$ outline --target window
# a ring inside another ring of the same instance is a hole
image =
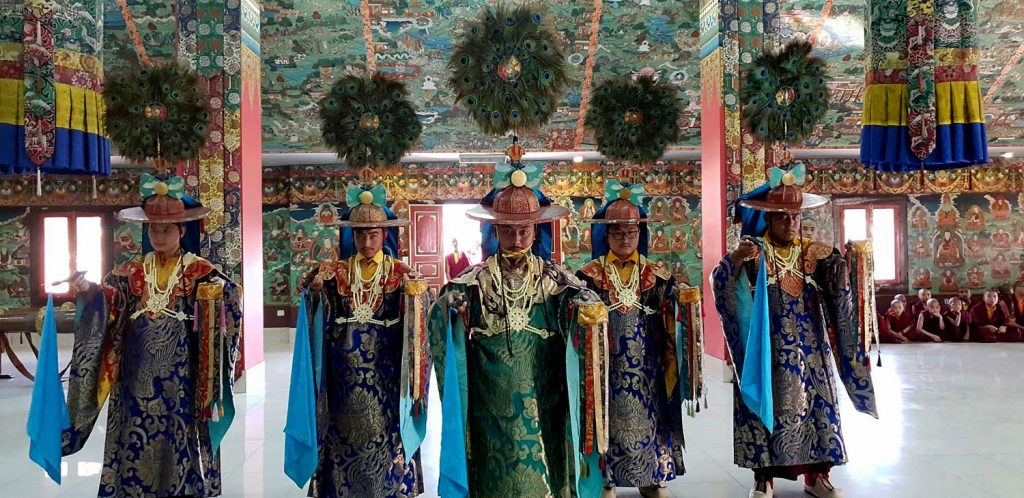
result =
[[[871,205],[846,206],[840,207],[841,231],[841,240],[844,245],[848,241],[871,240],[874,258],[874,277],[877,284],[899,284],[901,280],[901,262],[899,258],[899,249],[902,237],[898,232],[897,220],[901,211],[901,206],[872,203]]]
[[[90,281],[99,283],[103,275],[105,242],[103,217],[96,213],[47,213],[41,215],[40,224],[42,228],[41,253],[43,259],[41,289],[43,295],[50,293],[57,295],[67,294],[70,290],[69,284],[65,282],[56,285],[52,283],[65,280],[72,274],[79,271],[85,272],[85,277]]]

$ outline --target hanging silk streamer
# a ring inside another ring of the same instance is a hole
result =
[[[428,382],[431,365],[426,325],[427,295],[428,286],[426,280],[407,280],[404,285],[404,334],[402,360],[400,400],[400,429],[406,461],[410,461],[423,442],[426,431]]]
[[[446,344],[443,376],[442,407],[442,425],[440,459],[440,474],[438,484],[438,495],[445,498],[466,498],[469,494],[467,457],[468,453],[466,423],[468,412],[468,383],[466,368],[465,331],[462,319],[457,310],[450,308],[447,319]]]
[[[696,287],[684,287],[679,291],[676,309],[676,354],[679,369],[678,378],[680,394],[688,415],[693,416],[700,411],[700,400],[703,396],[707,407],[703,357],[704,349],[704,344],[700,289]]]
[[[762,248],[760,255],[757,279],[754,289],[753,302],[749,304],[748,320],[740,317],[741,341],[744,352],[743,365],[740,381],[740,391],[745,404],[761,421],[769,433],[774,431],[774,408],[772,387],[770,322],[768,306],[768,297],[765,252]],[[742,278],[740,289],[745,289]],[[742,295],[747,293],[737,292]]]
[[[33,388],[27,423],[27,432],[29,439],[29,458],[41,466],[55,483],[61,484],[62,432],[71,426],[57,361],[57,334],[52,295],[48,299],[42,327],[42,334],[35,380]]]
[[[856,314],[860,327],[862,348],[866,352],[870,352],[873,344],[879,344],[874,278],[874,267],[872,243],[868,240],[847,243],[846,257],[851,271],[851,287]],[[881,358],[880,349],[877,349],[878,363],[881,367]]]
[[[584,439],[581,444],[583,453],[588,455],[596,451],[601,454],[606,453],[608,446],[608,412],[609,390],[608,365],[608,309],[602,302],[580,304],[578,320],[583,329],[581,336],[583,351],[583,368],[585,377],[583,398],[585,405],[585,425],[582,429]]]
[[[102,92],[103,69],[102,52],[104,3],[93,0],[15,0],[12,8],[0,9],[0,174],[37,174],[37,189],[41,187],[41,173],[110,175],[110,147],[103,128],[104,106]]]
[[[577,469],[577,488],[579,496],[597,496],[603,487],[604,479],[600,470],[600,461],[608,449],[608,404],[610,396],[608,361],[608,309],[602,301],[579,304],[577,321],[580,326],[580,332],[567,350],[567,380],[575,407],[570,406],[570,414],[574,422],[574,449],[581,461]],[[576,365],[582,372],[584,382],[580,382],[581,373],[573,370],[570,364],[573,356],[582,359]],[[583,392],[578,391],[582,384]]]
[[[299,488],[304,487],[316,470],[318,462],[318,439],[316,417],[315,387],[312,371],[308,315],[306,309],[307,294],[303,293],[300,299],[296,328],[295,346],[293,353],[286,420],[285,432],[284,472]]]
[[[869,48],[862,120],[861,162],[877,170],[891,172],[950,169],[988,162],[987,140],[977,65],[978,55],[974,2],[951,0],[870,0],[869,23],[866,44]]]

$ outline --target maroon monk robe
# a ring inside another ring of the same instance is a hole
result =
[[[877,318],[879,335],[879,342],[884,343],[904,343],[905,341],[901,339],[901,337],[891,331],[889,324],[889,321],[886,315],[878,314]]]
[[[971,308],[971,325],[970,340],[977,342],[1020,342],[1022,338],[1021,330],[1009,324],[1010,312],[1003,303],[999,303],[991,309],[984,303]],[[1006,333],[998,333],[987,327],[997,327],[1007,326]]]
[[[923,318],[922,327],[924,331],[938,336],[943,341],[951,342],[957,340],[957,328],[943,316],[934,316],[930,311],[925,311],[918,315]],[[908,338],[916,342],[931,342],[932,339],[919,331],[915,328],[913,334],[908,334]]]
[[[1024,325],[1024,299],[1019,299],[1011,294],[1004,302],[1008,304],[1014,312],[1010,315],[1015,323],[1019,325]]]
[[[954,329],[955,338],[951,340],[957,342],[963,341],[968,329],[969,315],[966,311],[953,312],[952,310],[947,310],[943,315],[947,320],[947,324]],[[957,319],[959,316],[959,323],[957,323]]]
[[[453,253],[446,256],[445,260],[448,277],[449,280],[458,276],[470,266],[470,262],[464,253],[458,252],[460,253]]]
[[[912,333],[916,326],[916,316],[911,315],[908,311],[904,310],[902,314],[894,316],[891,311],[886,316],[890,330],[894,333],[902,333],[903,336],[909,338],[908,334]]]
[[[926,304],[927,303],[919,300],[918,301],[910,305],[908,309],[910,316],[916,321],[917,316],[922,312],[927,310]]]

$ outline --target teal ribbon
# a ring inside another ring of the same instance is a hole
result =
[[[769,171],[769,182],[771,190],[781,186],[783,177],[787,171],[777,167],[772,167]],[[806,183],[806,167],[803,163],[799,163],[788,171],[793,174],[796,179],[795,185],[802,186]]]
[[[184,188],[185,184],[183,178],[176,176],[164,181],[161,180],[149,174],[143,174],[141,178],[140,187],[140,192],[143,199],[148,198],[157,194],[157,186],[162,183],[166,186],[168,190],[167,195],[179,199],[183,197],[185,192]]]
[[[348,207],[354,207],[361,204],[360,196],[364,192],[370,192],[373,196],[372,204],[382,208],[386,207],[387,192],[384,186],[379,184],[369,189],[356,185],[350,186],[346,191],[346,203]]]
[[[44,319],[35,380],[28,414],[27,431],[29,439],[29,458],[44,469],[51,479],[60,485],[61,479],[62,437],[63,431],[71,426],[57,361],[57,335],[52,294],[48,298]]]
[[[685,315],[681,314],[681,305],[676,297],[674,305],[675,313],[675,344],[677,363],[677,376],[681,398],[680,399],[684,401],[692,399],[689,365],[686,353],[688,346],[688,338],[684,332],[689,329],[685,321],[689,321],[689,315]]]
[[[605,199],[607,203],[621,198],[621,191],[625,189],[631,193],[626,200],[635,205],[640,206],[644,192],[644,186],[641,184],[635,184],[627,186],[616,180],[610,179],[606,181],[605,192]]]
[[[770,434],[774,429],[774,409],[772,389],[772,368],[769,309],[766,270],[765,251],[762,249],[754,295],[752,301],[748,292],[742,291],[737,292],[738,302],[740,337],[743,359],[740,383],[740,392],[745,405],[759,418]],[[745,272],[741,272],[738,289],[750,288]]]
[[[231,388],[231,373],[228,369],[224,369],[221,373],[223,398],[222,402],[223,414],[217,421],[212,421],[208,422],[208,426],[211,443],[212,454],[216,454],[223,440],[235,417],[235,406],[233,400],[233,394]],[[228,354],[225,350],[222,354]],[[215,405],[212,409],[218,409]]]
[[[307,295],[303,292],[300,302],[296,326],[296,335],[294,348],[285,428],[284,469],[286,475],[300,488],[305,486],[317,468],[318,462],[318,441],[313,372],[311,360],[309,327],[306,303]]]
[[[466,434],[465,425],[468,408],[468,379],[466,375],[465,332],[457,310],[449,309],[446,340],[444,378],[444,389],[442,401],[442,419],[440,465],[440,475],[438,485],[438,495],[447,498],[465,498],[469,496],[468,470],[466,448]]]
[[[542,184],[543,170],[539,165],[535,164],[526,165],[519,168],[507,163],[495,164],[493,176],[493,183],[495,189],[501,190],[512,185],[511,180],[512,174],[518,169],[522,170],[527,176],[527,180],[525,187],[533,189],[539,188]]]

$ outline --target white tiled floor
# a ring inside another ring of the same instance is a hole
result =
[[[1024,497],[1024,358],[1024,348],[1016,345],[946,344],[932,345],[887,346],[883,351],[884,366],[873,371],[881,414],[880,421],[854,412],[844,399],[843,422],[851,463],[834,471],[832,480],[846,491],[846,497],[941,498]],[[269,344],[265,370],[252,372],[239,416],[223,444],[224,492],[227,497],[305,497],[282,473],[283,433],[290,359],[288,345]],[[32,384],[16,375],[15,380],[0,380],[0,497],[83,497],[96,496],[104,421],[97,423],[97,432],[81,452],[65,460],[66,470],[63,486],[57,487],[28,459],[25,420]],[[711,383],[710,409],[686,421],[688,473],[669,485],[676,497],[746,498],[752,473],[732,465],[730,388],[715,379]],[[424,459],[428,497],[436,496],[438,433],[434,430],[425,442]],[[803,497],[801,484],[780,480],[776,497]],[[436,398],[431,408],[431,429],[439,428]],[[618,496],[639,496],[635,490],[623,490]],[[721,368],[712,368],[711,376],[718,380]],[[4,373],[13,370],[4,358]],[[62,350],[61,361],[67,361],[69,353]],[[265,376],[266,386],[255,380]]]

